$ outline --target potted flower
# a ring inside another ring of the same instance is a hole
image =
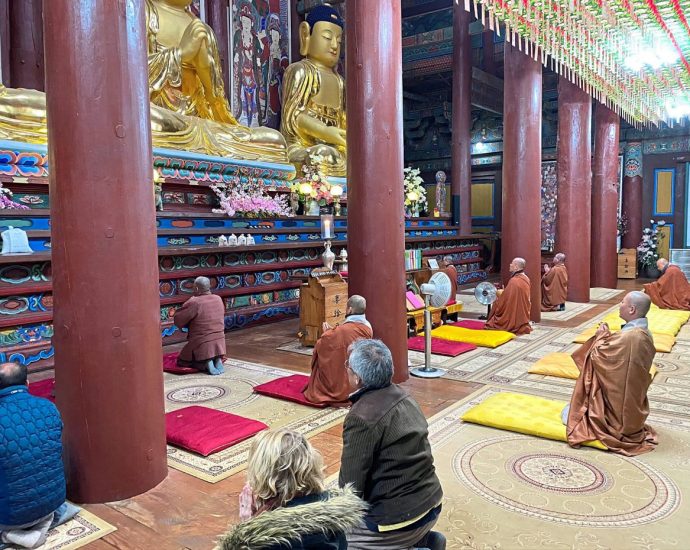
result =
[[[298,195],[299,199],[304,203],[304,212],[306,215],[319,216],[321,208],[329,210],[334,201],[330,183],[327,180],[321,169],[323,157],[319,155],[311,154],[307,162],[301,166],[302,176],[294,182],[291,188],[292,192]]]
[[[8,189],[3,187],[0,182],[0,209],[13,209],[28,210],[29,207],[18,203],[12,200],[13,193]]]
[[[211,185],[211,188],[219,199],[219,208],[213,209],[214,213],[224,213],[231,217],[259,218],[266,217],[292,216],[293,214],[288,203],[288,197],[284,195],[272,196],[265,192],[261,181],[250,175],[246,184],[242,183],[239,177],[235,177],[232,184],[222,183]]]
[[[418,218],[420,211],[427,209],[426,190],[423,185],[424,181],[420,175],[420,170],[416,168],[408,167],[404,169],[404,205],[406,208],[406,215]]]
[[[656,267],[656,263],[659,258],[659,253],[658,251],[660,242],[664,235],[658,231],[658,227],[666,225],[664,221],[655,222],[654,220],[650,220],[650,227],[643,229],[642,239],[637,248],[638,256],[638,262],[648,278],[657,278],[660,274]]]

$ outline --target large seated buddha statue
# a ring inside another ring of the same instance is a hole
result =
[[[310,156],[319,155],[323,160],[323,169],[328,175],[346,176],[346,124],[344,79],[335,71],[339,60],[343,28],[343,22],[335,9],[327,5],[322,5],[315,8],[299,26],[300,54],[306,58],[290,65],[286,70],[283,83],[283,100],[281,130],[287,141],[289,160],[298,165],[308,161]]]
[[[285,139],[280,133],[269,128],[250,128],[239,125],[230,112],[224,88],[216,39],[212,30],[190,11],[191,0],[145,0],[152,137],[154,147],[177,149],[244,160],[252,160],[287,163]],[[0,84],[0,138],[42,144],[47,142],[45,93],[32,90],[7,88]]]

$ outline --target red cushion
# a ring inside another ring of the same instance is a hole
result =
[[[302,392],[306,387],[309,380],[309,376],[298,374],[280,378],[254,387],[254,392],[271,397],[299,403],[308,406],[322,408],[326,406],[325,404],[318,404],[308,401]]]
[[[456,300],[454,299],[449,299],[447,303],[445,304],[448,305],[452,305],[456,304]]]
[[[476,345],[466,343],[450,341],[432,337],[431,353],[436,354],[454,357],[463,353],[477,349]],[[408,339],[408,350],[425,352],[425,336],[416,336]]]
[[[200,371],[192,367],[183,367],[177,365],[177,359],[179,355],[179,351],[174,353],[166,354],[163,355],[163,370],[170,373],[183,375],[186,374],[190,374],[199,373]]]
[[[269,429],[267,425],[261,422],[218,410],[200,406],[189,406],[166,414],[166,434],[168,443],[205,456],[218,452],[242,441],[265,429]]]
[[[55,392],[55,378],[50,378],[28,384],[28,390],[31,395],[48,399],[54,402],[55,400],[54,394]]]
[[[462,320],[457,322],[451,323],[452,327],[453,326],[461,327],[474,330],[483,330],[485,327],[485,321],[473,320]]]

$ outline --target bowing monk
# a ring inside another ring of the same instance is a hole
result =
[[[447,304],[455,303],[457,295],[457,270],[453,263],[453,257],[448,255],[443,258],[443,267],[439,270],[446,274],[449,278],[451,282],[451,293]]]
[[[179,366],[196,368],[214,375],[224,373],[223,362],[226,352],[226,347],[224,331],[224,318],[225,308],[222,298],[210,292],[210,280],[206,277],[197,277],[194,282],[194,296],[188,300],[174,313],[174,323],[179,329],[188,328],[187,343],[180,353],[177,362]]]
[[[646,316],[651,304],[649,297],[642,292],[634,291],[627,294],[621,303],[619,313],[626,323],[619,332],[611,333],[606,323],[601,324],[593,337],[572,355],[580,371],[570,403],[563,410],[562,419],[566,425],[568,444],[574,447],[587,441],[600,440],[610,451],[629,456],[633,456],[653,450],[657,440],[654,430],[645,424],[649,411],[647,392],[652,380],[649,372],[655,355],[655,348],[652,336],[648,329]]]
[[[526,264],[525,260],[521,258],[514,258],[509,267],[511,276],[505,288],[493,304],[485,326],[489,329],[501,330],[511,332],[517,335],[528,334],[532,331],[530,324],[530,316],[531,300],[530,296],[531,284],[529,279],[524,272]]]
[[[554,256],[552,266],[544,265],[545,272],[542,278],[541,283],[542,290],[541,295],[541,311],[561,311],[565,310],[565,303],[567,294],[568,282],[568,273],[565,264],[565,254],[559,253]]]
[[[669,263],[667,259],[662,258],[657,261],[657,267],[662,274],[656,282],[649,283],[644,285],[644,290],[649,296],[652,302],[661,309],[690,310],[690,285],[685,275],[678,266]]]
[[[361,339],[370,339],[373,335],[371,326],[365,317],[366,301],[362,296],[354,295],[348,299],[346,310],[346,321],[340,326],[332,327],[327,323],[323,324],[324,332],[315,345],[312,359],[310,380],[303,393],[310,402],[340,407],[349,405],[348,397],[354,391],[349,381],[348,372],[345,365],[347,359],[349,346],[354,342]]]

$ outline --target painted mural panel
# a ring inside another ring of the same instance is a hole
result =
[[[283,72],[288,65],[289,53],[289,0],[231,0],[230,22],[232,71],[231,107],[234,116],[242,125],[279,127]]]
[[[555,242],[556,234],[557,192],[557,182],[556,161],[542,162],[541,169],[542,178],[541,187],[541,249],[544,250],[552,251]]]

